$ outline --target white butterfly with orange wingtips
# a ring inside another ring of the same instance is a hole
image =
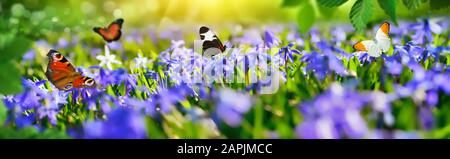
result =
[[[389,50],[391,44],[389,36],[390,25],[388,22],[384,22],[377,31],[376,33],[375,40],[367,40],[361,41],[353,45],[353,48],[359,51],[365,51],[367,52],[369,56],[375,57],[379,57],[383,51],[384,52],[385,52]]]

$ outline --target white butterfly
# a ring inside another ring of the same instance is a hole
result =
[[[379,57],[380,56],[382,52],[384,52],[388,51],[391,45],[390,39],[389,35],[390,25],[388,22],[384,22],[377,31],[376,33],[375,40],[367,40],[361,41],[352,46],[354,47],[353,48],[359,51],[365,51],[367,52],[369,56],[375,57]]]

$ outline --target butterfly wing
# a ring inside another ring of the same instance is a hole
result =
[[[95,81],[91,78],[82,76],[81,73],[77,72],[76,71],[72,64],[61,54],[54,50],[50,50],[48,54],[46,55],[49,57],[49,61],[47,69],[45,74],[48,80],[57,88],[61,90],[68,90],[72,88],[88,87],[95,86]],[[83,82],[80,87],[79,81],[81,81],[77,79],[82,79]]]
[[[384,52],[385,52],[389,50],[391,44],[390,41],[389,35],[390,25],[388,22],[384,22],[376,32],[375,41],[371,40],[367,40],[359,42],[354,45],[353,44],[353,48],[359,51],[365,51],[371,56],[375,57],[379,57],[383,51]]]
[[[354,45],[353,44],[353,48],[359,51],[363,51],[367,52],[370,56],[375,57],[379,57],[381,54],[381,50],[377,44],[372,40],[367,40],[359,42]]]
[[[382,52],[385,52],[389,50],[391,44],[389,36],[390,24],[388,22],[384,22],[377,31],[376,34],[375,38],[377,46],[381,49]]]
[[[113,22],[108,26],[108,30],[110,35],[110,38],[113,40],[111,41],[116,41],[120,39],[122,33],[121,32],[122,25],[124,21],[121,17],[120,19],[118,19]]]
[[[73,88],[74,88],[74,80],[82,76],[81,75],[81,74],[77,72],[72,73],[70,74],[59,72],[55,72],[48,76],[47,76],[51,83],[54,84],[55,87],[61,90],[69,90]],[[58,78],[52,78],[54,77],[60,77]]]
[[[73,86],[74,88],[89,87],[91,88],[96,86],[96,84],[94,80],[95,79],[89,78],[91,77],[81,76],[81,75],[74,78]]]
[[[113,22],[106,28],[97,27],[93,28],[94,32],[98,33],[105,41],[109,42],[116,41],[120,39],[122,33],[121,32],[122,25],[124,21],[121,17],[120,19],[118,19]]]
[[[226,49],[226,48],[222,43],[220,40],[208,27],[202,26],[199,30],[200,37],[202,41],[203,52],[205,53],[206,51],[210,52],[210,49],[213,55],[224,52]]]
[[[93,30],[102,37],[105,41],[110,42],[111,42],[110,38],[111,39],[109,34],[106,28],[95,27]]]
[[[49,50],[48,54],[47,52],[48,59],[49,57],[48,69],[58,70],[62,71],[73,72],[75,71],[75,69],[67,59],[61,54],[55,50]]]

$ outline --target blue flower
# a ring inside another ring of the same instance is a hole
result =
[[[341,27],[336,27],[332,29],[330,33],[331,34],[333,38],[332,37],[333,42],[337,43],[339,45],[341,42],[346,40],[346,31]]]
[[[183,40],[171,40],[171,47],[170,47],[172,50],[178,48],[180,48],[184,47],[185,43],[185,41]]]
[[[427,41],[428,42],[432,42],[434,39],[432,33],[439,34],[440,34],[444,31],[443,27],[439,24],[438,23],[439,19],[423,19],[422,21],[411,25],[410,28],[413,28],[411,29],[415,30],[415,34],[411,36],[415,42],[419,44],[423,44]]]
[[[127,98],[125,102],[125,103],[133,109],[140,110],[144,110],[144,112],[148,115],[155,117],[156,113],[157,113],[157,109],[155,103],[156,102],[153,102],[151,98],[143,100],[141,100],[133,98]]]
[[[241,115],[249,111],[252,105],[252,101],[249,95],[224,88],[224,89],[220,90],[217,97],[217,107],[216,112],[219,118],[223,120],[226,124],[232,127],[236,127],[240,125],[243,119]]]
[[[108,85],[115,84],[117,85],[122,83],[123,82],[127,81],[129,77],[128,74],[125,69],[122,68],[114,70],[109,70],[101,68],[100,70],[99,77],[99,83],[100,83],[105,86]]]
[[[319,31],[318,32],[317,28],[313,28],[309,31],[310,37],[310,42],[312,43],[316,43],[321,41],[321,39]]]
[[[22,81],[26,91],[20,94],[16,95],[17,101],[16,99],[17,103],[21,108],[21,109],[26,110],[32,109],[40,106],[41,105],[40,101],[43,99],[48,97],[47,90],[39,88],[46,82],[45,80],[34,82],[30,80],[23,79]]]
[[[182,28],[176,27],[170,27],[166,29],[160,31],[159,36],[159,38],[164,39],[175,40],[179,40],[183,39],[183,33],[181,29]]]
[[[13,96],[10,95],[2,97],[3,98],[2,100],[7,109],[11,110],[12,109],[15,107],[15,102],[17,101],[15,101]]]
[[[57,124],[57,120],[56,115],[59,113],[60,107],[56,104],[53,103],[51,104],[37,108],[37,112],[39,119],[43,119],[43,118],[47,117],[49,121],[52,125],[56,125]]]
[[[438,104],[439,100],[438,92],[434,90],[428,90],[430,91],[426,92],[426,96],[425,99],[426,97],[425,101],[428,106],[436,106]]]
[[[398,23],[399,25],[395,27],[391,27],[390,29],[390,33],[392,40],[392,44],[399,45],[401,45],[404,37],[408,36],[409,32],[411,31],[410,26],[410,24],[406,22],[399,21]],[[377,27],[376,29],[378,29]]]
[[[103,138],[110,139],[123,138],[134,139],[143,138],[147,138],[146,126],[145,122],[144,117],[140,112],[133,109],[121,108],[120,107],[107,114],[107,119],[104,121],[98,120],[86,122],[83,126],[84,134],[83,138]]]
[[[244,44],[252,45],[253,46],[257,46],[264,43],[264,41],[261,36],[260,32],[256,29],[245,30],[243,36],[238,38],[235,38],[235,43]]]
[[[400,75],[402,73],[403,69],[403,65],[395,59],[390,57],[386,57],[385,66],[387,70],[387,72],[393,75]]]
[[[302,37],[300,35],[296,26],[293,26],[290,30],[286,37],[286,40],[289,41],[293,42],[298,46],[304,46],[304,41]]]
[[[353,55],[358,58],[358,59],[360,62],[361,63],[370,63],[374,61],[375,61],[376,58],[369,55],[368,54],[367,52],[355,52]]]
[[[308,139],[332,139],[339,138],[339,135],[334,125],[333,120],[332,122],[330,118],[324,118],[322,119],[310,121],[304,121],[299,125],[297,126],[295,130],[299,138]]]
[[[311,101],[307,101],[300,104],[299,109],[304,116],[304,120],[301,124],[297,126],[296,130],[298,137],[303,138],[361,138],[368,132],[368,128],[363,118],[360,113],[360,111],[364,106],[368,104],[371,98],[368,96],[363,94],[359,94],[351,90],[351,88],[344,87],[336,83],[331,85],[329,90],[323,94],[319,95]]]
[[[57,120],[56,116],[59,112],[61,107],[65,104],[67,104],[67,100],[68,92],[63,92],[55,90],[51,93],[51,94],[47,99],[46,105],[42,105],[37,108],[37,112],[39,119],[45,118],[46,116],[52,125],[56,125],[57,124]]]
[[[450,52],[450,46],[444,47],[445,46],[441,46],[435,47],[427,46],[427,47],[424,53],[423,58],[426,59],[430,57],[434,57],[434,63],[438,63],[439,59],[439,58],[441,55],[441,53],[446,52]]]
[[[438,74],[433,77],[432,82],[447,94],[450,94],[450,84],[449,86],[450,80],[450,76],[447,72],[447,74]]]
[[[299,50],[295,49],[291,49],[294,45],[293,43],[289,43],[288,45],[281,48],[280,49],[278,53],[279,57],[280,55],[284,61],[287,61],[289,59],[290,62],[293,62],[294,58],[293,60],[293,55],[296,54],[301,54],[301,52]]]
[[[343,65],[341,61],[335,55],[329,54],[324,54],[326,55],[319,54],[315,51],[312,51],[312,52],[308,54],[306,53],[304,54],[300,60],[300,61],[308,63],[305,69],[306,73],[307,72],[311,71],[315,73],[316,77],[317,77],[322,80],[323,80],[328,73],[336,72],[339,76],[344,76],[348,75],[348,71],[347,70]]]
[[[422,138],[420,132],[416,131],[402,131],[398,130],[390,131],[391,130],[386,131],[386,130],[377,129],[372,131],[368,134],[368,138],[371,139],[418,139]]]
[[[102,49],[98,48],[92,48],[90,52],[89,52],[92,57],[96,57],[97,56],[101,53],[102,53]]]
[[[15,125],[19,128],[27,127],[28,126],[32,126],[36,120],[36,118],[35,113],[28,113],[26,114],[17,114],[17,116],[15,116],[14,121]]]
[[[270,48],[278,46],[281,42],[280,39],[275,36],[271,31],[267,30],[265,32],[265,42],[266,46],[268,46]]]
[[[318,53],[314,51],[310,53],[306,53],[301,57],[300,61],[308,63],[305,69],[306,73],[307,72],[311,71],[315,73],[316,76],[320,79],[324,79],[328,71],[328,66],[326,60],[324,56],[318,54]]]
[[[422,128],[426,130],[430,130],[435,127],[435,122],[434,117],[432,112],[431,107],[420,107],[419,110],[419,117]]]
[[[139,44],[143,44],[143,39],[139,31],[140,30],[133,29],[131,32],[131,34],[125,37],[125,39],[126,41],[131,43],[134,42],[138,43]]]
[[[61,38],[58,40],[57,47],[60,48],[66,48],[69,44],[69,43],[65,38]]]
[[[123,50],[123,48],[122,43],[118,42],[112,42],[105,45],[105,52],[107,51],[108,52],[107,54],[109,54],[109,50],[109,49],[116,50]],[[107,49],[106,51],[106,47]]]
[[[29,50],[24,54],[22,58],[22,62],[30,61],[34,60],[35,56],[36,56],[36,52],[33,50],[31,49]]]
[[[151,99],[150,100],[151,102],[146,109],[146,111],[149,115],[154,116],[155,116],[157,112],[165,114],[171,112],[175,105],[177,103],[183,100],[188,96],[191,96],[195,94],[193,90],[185,84],[181,84],[170,88],[166,88],[166,86],[159,86],[156,93],[152,95]]]

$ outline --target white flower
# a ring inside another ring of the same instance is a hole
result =
[[[115,59],[116,56],[112,54],[110,54],[110,52],[109,48],[106,44],[105,46],[105,55],[100,55],[96,56],[97,59],[101,61],[100,64],[100,66],[106,65],[108,69],[112,70],[112,65],[111,65],[112,63],[117,64],[122,64],[121,62]]]
[[[147,68],[147,64],[150,60],[146,57],[142,56],[141,52],[140,54],[139,52],[138,57],[134,58],[135,64],[135,68],[141,68],[139,67],[146,68]]]

